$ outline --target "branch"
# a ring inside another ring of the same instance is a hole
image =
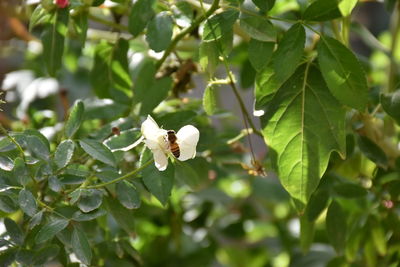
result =
[[[180,40],[186,35],[191,32],[197,27],[205,20],[209,17],[218,9],[220,0],[214,0],[214,1],[208,11],[206,12],[202,15],[195,19],[191,25],[177,34],[171,42],[168,48],[165,50],[163,55],[161,59],[156,62],[156,70],[158,70],[175,47]]]
[[[153,162],[154,162],[153,158],[138,168],[124,175],[113,180],[107,182],[94,185],[90,186],[86,186],[79,188],[82,189],[96,189],[101,188],[106,186],[120,181],[131,177],[132,176],[136,175],[139,172],[145,168]]]

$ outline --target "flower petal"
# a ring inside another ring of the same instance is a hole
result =
[[[178,158],[179,160],[184,161],[195,157],[196,152],[196,148],[199,138],[199,130],[195,127],[191,125],[186,125],[179,130],[176,135],[177,137],[177,142],[179,146],[180,150],[180,155]]]
[[[160,171],[162,171],[166,170],[168,163],[168,159],[166,155],[163,151],[156,149],[157,150],[152,150],[155,163],[156,168]]]
[[[141,131],[143,135],[146,139],[150,139],[155,140],[157,139],[157,135],[160,129],[158,125],[150,115],[148,115],[147,119],[142,123],[141,127]]]

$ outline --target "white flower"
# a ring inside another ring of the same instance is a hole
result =
[[[141,130],[146,145],[152,152],[154,157],[155,165],[160,171],[164,171],[167,167],[168,163],[168,154],[172,155],[169,144],[167,130],[160,128],[158,125],[150,115],[148,115],[147,119],[142,123]],[[197,128],[191,125],[186,125],[179,130],[176,134],[177,139],[176,142],[179,146],[180,154],[177,158],[179,160],[184,161],[195,157],[196,153],[196,148],[199,138],[199,132]]]

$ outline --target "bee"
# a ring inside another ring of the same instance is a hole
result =
[[[180,148],[177,142],[177,138],[176,134],[174,130],[168,130],[167,133],[167,139],[169,143],[169,149],[176,158],[179,158],[180,156]]]

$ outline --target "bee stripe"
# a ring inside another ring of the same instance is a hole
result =
[[[177,158],[180,156],[180,149],[178,145],[172,145],[170,148],[171,151],[173,155]]]

